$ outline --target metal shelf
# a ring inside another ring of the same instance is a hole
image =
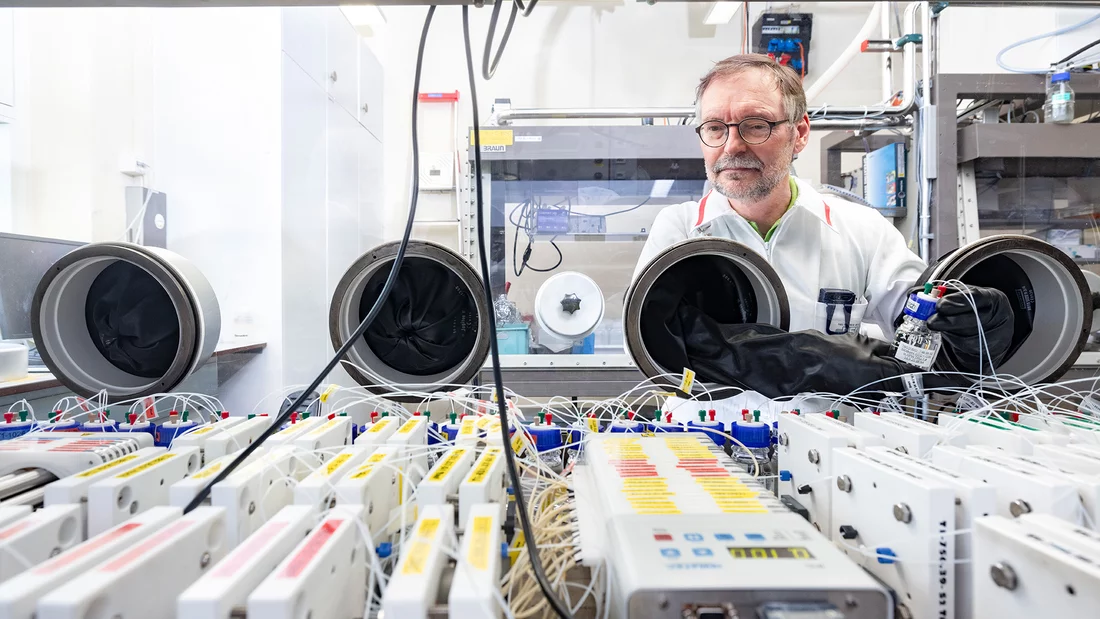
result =
[[[583,242],[634,242],[639,241],[644,242],[648,237],[649,233],[568,233],[558,234],[540,233],[532,236],[536,240],[547,240]]]
[[[1083,123],[1064,125],[1041,123],[976,123],[958,130],[958,162],[962,163],[984,158],[1100,158],[1100,124]]]

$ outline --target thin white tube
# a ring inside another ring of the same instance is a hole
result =
[[[870,38],[873,34],[879,19],[880,14],[885,11],[885,2],[881,1],[874,4],[865,22],[855,37],[836,60],[806,91],[807,101],[813,101],[861,51],[862,42]]]
[[[892,52],[881,53],[882,89],[882,101],[887,102],[893,97],[892,74]],[[883,40],[892,40],[890,20],[892,10],[880,10],[880,38]],[[899,33],[900,36],[905,33]]]

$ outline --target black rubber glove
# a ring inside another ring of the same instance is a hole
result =
[[[968,292],[973,299],[973,304],[962,291],[949,292],[939,301],[936,313],[928,320],[928,327],[943,334],[943,349],[942,354],[946,353],[959,371],[974,373],[981,371],[986,374],[994,372],[989,366],[991,357],[994,368],[1002,362],[1010,348],[1014,331],[1014,316],[1009,299],[1002,291],[993,288],[971,287]],[[978,324],[979,316],[989,355],[980,345]]]
[[[900,375],[923,371],[893,358],[891,343],[853,334],[832,337],[816,331],[786,332],[765,324],[720,324],[694,307],[682,307],[680,313],[684,347],[678,354],[683,356],[671,363],[670,350],[663,350],[665,367],[688,367],[695,370],[703,381],[753,390],[771,399],[814,391],[846,394],[861,388],[865,396],[880,397],[890,392],[906,392]],[[958,385],[954,377],[926,374],[924,386],[931,389]]]

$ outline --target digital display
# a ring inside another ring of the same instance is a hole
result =
[[[804,547],[728,547],[729,554],[735,559],[814,559],[813,555]]]

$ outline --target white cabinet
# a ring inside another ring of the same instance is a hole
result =
[[[281,9],[282,27],[282,49],[313,81],[322,86],[326,85],[326,36],[328,15],[326,10],[313,7],[289,7]]]
[[[310,380],[334,353],[328,331],[330,298],[343,273],[369,246],[363,246],[362,238],[375,236],[380,243],[380,197],[382,188],[381,143],[358,121],[360,38],[337,7],[283,9],[282,100],[282,150],[281,259],[283,364],[280,384],[297,384]],[[329,379],[345,386],[356,385],[342,370],[335,371]],[[364,168],[361,160],[376,162]]]
[[[282,203],[281,208],[282,256],[284,383],[293,384],[306,380],[322,366],[330,355],[327,334],[327,253],[326,238],[328,229],[325,205],[327,188],[327,150],[326,117],[328,102],[325,91],[293,61],[284,54],[282,73]]]
[[[377,139],[382,140],[382,123],[383,107],[382,86],[384,77],[382,66],[365,42],[361,40],[359,55],[359,103],[358,114],[359,120]]]
[[[359,242],[360,254],[384,242],[383,230],[386,224],[384,220],[383,195],[383,165],[381,141],[369,132],[363,130],[359,135],[358,197],[360,225],[360,237]]]
[[[358,202],[359,179],[358,174],[358,137],[366,132],[352,115],[331,100],[328,104],[328,176],[327,219],[328,267],[326,297],[330,299],[335,287],[346,270],[361,253],[359,245],[360,213]]]
[[[13,9],[0,9],[0,104],[10,107],[14,105],[14,50]],[[10,114],[10,109],[0,108],[0,115]]]
[[[327,84],[330,95],[340,106],[355,118],[358,105],[359,75],[359,37],[340,9],[334,7],[324,9],[327,13]]]

